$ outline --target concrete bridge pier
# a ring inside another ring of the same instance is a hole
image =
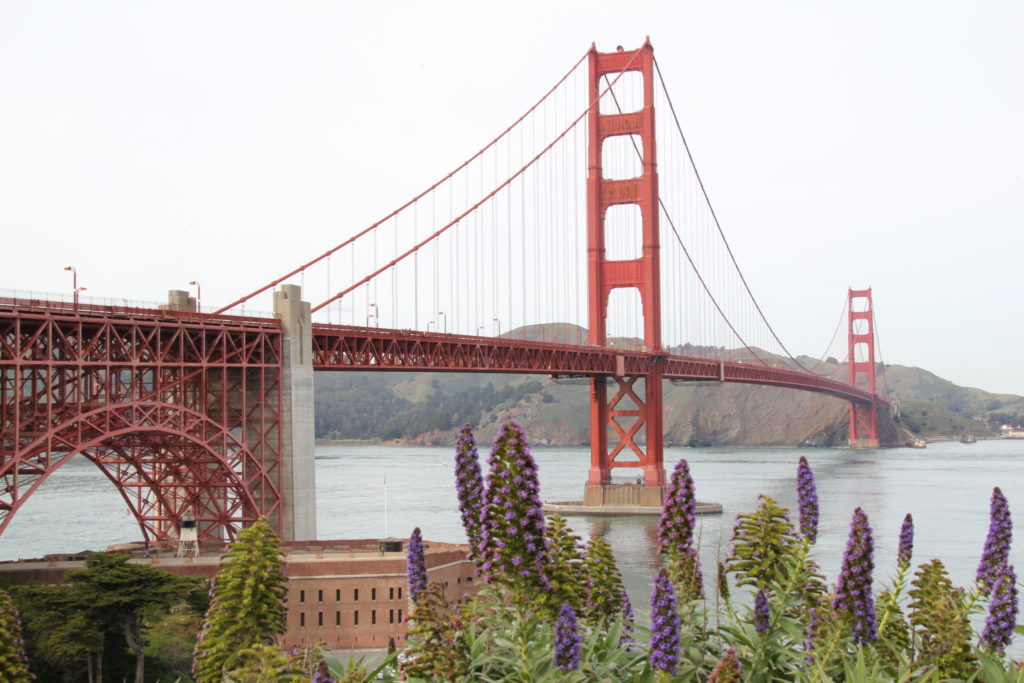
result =
[[[300,286],[285,284],[273,294],[274,313],[281,321],[283,330],[282,397],[282,435],[283,439],[281,483],[282,509],[282,536],[284,540],[314,540],[316,536],[316,505],[313,360],[312,355],[312,325],[310,303],[302,301]]]

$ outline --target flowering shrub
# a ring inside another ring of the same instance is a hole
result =
[[[455,465],[456,487],[462,523],[471,549],[475,550],[480,542],[480,522],[484,491],[479,459],[474,436],[470,425],[464,425],[459,432],[456,443],[456,461]]]
[[[989,610],[984,629],[981,635],[981,641],[983,645],[998,653],[1002,653],[1007,645],[1011,642],[1018,612],[1018,593],[1016,585],[1017,579],[1013,566],[1004,564],[1000,569],[993,587]]]
[[[805,457],[801,456],[798,463],[797,486],[801,533],[810,543],[814,543],[816,539],[819,513],[816,486],[813,473]]]
[[[993,491],[990,507],[990,525],[981,560],[978,567],[976,579],[986,596],[992,591],[998,578],[1000,567],[1008,561],[1010,545],[1012,538],[1012,524],[1007,500],[1000,488],[996,487]]]
[[[843,613],[851,625],[855,642],[863,644],[877,639],[874,599],[872,591],[873,557],[873,543],[872,532],[866,515],[861,508],[855,508],[849,538],[842,563],[841,572],[833,605],[835,611]]]
[[[1019,664],[1006,659],[1018,613],[1016,574],[1007,562],[1011,526],[1007,501],[998,488],[993,494],[990,528],[974,594],[955,587],[938,559],[912,570],[914,520],[907,513],[900,532],[895,575],[875,594],[874,540],[865,510],[855,508],[839,577],[831,590],[813,557],[819,511],[814,475],[802,457],[797,469],[798,528],[790,520],[790,512],[765,495],[754,512],[738,515],[732,539],[732,554],[716,568],[718,599],[703,600],[694,534],[696,500],[687,462],[681,460],[674,470],[658,529],[658,546],[664,565],[654,577],[650,606],[650,629],[635,623],[610,547],[602,537],[589,540],[585,553],[564,518],[552,517],[544,529],[536,467],[518,425],[505,425],[495,441],[479,523],[481,568],[491,584],[465,606],[453,611],[436,588],[429,612],[416,607],[407,655],[419,663],[403,669],[409,680],[657,681],[864,680],[1016,680]],[[972,631],[969,617],[987,606],[988,617],[980,634]]]
[[[696,522],[696,506],[695,487],[686,460],[680,460],[675,466],[666,495],[658,530],[659,548],[668,563],[670,577],[676,589],[678,598],[683,602],[703,599],[703,581],[697,549],[694,545],[693,539]]]
[[[651,599],[651,649],[649,658],[650,664],[653,669],[671,674],[675,673],[678,667],[680,638],[676,598],[672,584],[665,570],[663,568],[656,577]]]
[[[480,554],[482,560],[481,571],[487,584],[494,581],[508,588],[519,597],[524,598],[547,594],[552,588],[545,572],[550,559],[545,530],[545,522],[539,492],[537,466],[529,450],[525,436],[517,423],[509,422],[502,426],[495,440],[489,462],[490,472],[487,478],[487,490],[481,515]]]
[[[580,638],[575,613],[572,607],[566,604],[562,606],[554,628],[555,648],[555,662],[559,670],[566,673],[577,669],[579,664],[580,646]]]
[[[407,555],[407,577],[409,596],[413,603],[417,602],[418,597],[427,587],[427,574],[425,562],[425,553],[420,528],[416,527],[413,531],[409,540]]]
[[[905,572],[910,566],[913,550],[914,534],[913,518],[911,514],[907,513],[902,524],[899,539],[897,562],[898,569]]]
[[[620,616],[623,610],[622,599],[624,588],[611,548],[606,539],[598,536],[588,541],[583,567],[583,573],[586,584],[585,591],[584,610],[589,624],[605,624]]]

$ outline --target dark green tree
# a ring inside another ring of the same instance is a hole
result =
[[[86,616],[101,636],[97,657],[97,669],[103,654],[102,643],[106,634],[122,631],[127,646],[135,656],[135,682],[144,682],[145,650],[144,626],[147,619],[167,612],[174,604],[182,602],[188,593],[199,589],[199,582],[192,578],[178,576],[144,565],[130,563],[130,556],[110,553],[97,553],[87,558],[84,569],[69,571],[64,581],[86,606]]]
[[[194,678],[199,683],[220,683],[227,673],[244,664],[240,658],[243,651],[261,643],[272,644],[285,630],[285,577],[283,573],[283,555],[277,538],[264,517],[242,532],[225,555],[212,587],[212,600],[199,637],[194,664]]]
[[[88,603],[66,584],[53,586],[11,586],[11,594],[21,614],[26,648],[32,670],[38,680],[55,681],[80,681],[84,670],[90,683],[97,680],[97,674],[102,675],[102,647],[104,638],[101,630],[88,619]]]
[[[84,670],[88,681],[101,681],[114,675],[142,682],[145,669],[145,633],[147,626],[176,604],[187,603],[194,594],[201,593],[202,581],[189,577],[182,577],[144,565],[132,564],[127,555],[100,553],[88,557],[83,569],[69,571],[62,584],[55,586],[20,586],[14,589],[14,598],[23,615],[26,645],[33,670],[39,680],[80,681]],[[116,644],[122,638],[130,654]]]
[[[31,678],[23,645],[20,620],[11,598],[6,591],[0,589],[0,680],[16,683],[29,682]]]

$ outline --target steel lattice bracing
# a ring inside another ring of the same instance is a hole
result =
[[[96,464],[118,488],[147,540],[174,540],[182,514],[190,510],[197,520],[201,539],[225,539],[262,514],[277,522],[280,510],[281,418],[280,371],[281,331],[274,321],[186,316],[143,310],[109,312],[86,306],[70,311],[49,308],[42,302],[28,302],[0,301],[0,463],[0,533],[29,496],[69,459],[80,454]]]
[[[589,55],[589,97],[595,103],[601,99],[601,78],[607,74],[620,74],[630,71],[640,72],[643,83],[642,108],[634,113],[602,114],[600,106],[593,104],[589,112],[587,205],[589,328],[589,343],[605,347],[609,296],[615,288],[636,288],[640,294],[645,348],[656,353],[661,347],[660,244],[658,221],[658,182],[655,138],[653,49],[648,41],[638,51],[599,53],[594,48]],[[591,380],[591,463],[587,484],[598,486],[611,483],[612,467],[636,467],[642,469],[644,485],[661,487],[666,482],[663,464],[662,387],[663,359],[655,354],[644,373],[616,377],[615,393],[609,401],[608,385],[603,377]],[[605,247],[607,210],[616,205],[635,205],[641,215],[640,257],[628,260],[609,260]],[[604,142],[619,135],[638,137],[642,173],[633,179],[606,179],[603,166]],[[646,438],[643,448],[634,438],[642,429]],[[635,385],[642,378],[643,392]],[[609,443],[609,429],[615,442]]]

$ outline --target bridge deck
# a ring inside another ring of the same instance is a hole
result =
[[[316,370],[344,370],[498,372],[586,377],[648,375],[654,362],[662,362],[665,379],[688,381],[714,381],[766,385],[822,393],[864,404],[875,402],[885,404],[885,400],[840,381],[792,369],[739,361],[728,361],[635,350],[514,339],[506,337],[484,337],[314,323],[313,328],[313,362]],[[271,318],[193,313],[143,308],[92,305],[40,300],[0,298],[0,327],[12,328],[3,321],[49,318],[88,320],[131,320],[134,325],[200,328],[280,328],[279,321]],[[4,350],[5,345],[0,338],[0,362],[14,361]]]

